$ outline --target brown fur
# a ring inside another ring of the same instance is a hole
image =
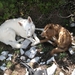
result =
[[[42,42],[41,43],[49,41],[47,40],[51,40],[54,42],[51,44],[56,45],[56,48],[55,48],[47,54],[52,55],[58,53],[67,51],[69,47],[71,44],[71,35],[69,31],[65,28],[57,24],[49,24],[45,26],[44,30],[41,34],[42,37],[45,37],[45,39],[40,41]],[[54,39],[53,40],[53,38],[54,38]]]

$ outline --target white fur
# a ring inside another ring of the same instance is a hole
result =
[[[28,19],[19,18],[13,19],[8,20],[3,23],[0,27],[0,41],[6,44],[7,45],[13,46],[11,47],[14,48],[21,48],[22,47],[21,44],[18,43],[15,38],[16,38],[16,35],[21,36],[21,37],[29,39],[32,43],[34,45],[33,43],[38,39],[36,39],[37,37],[36,38],[34,31],[35,33],[35,25],[34,25],[32,20],[29,16]],[[34,39],[32,37],[33,35]],[[38,40],[39,42],[39,39]]]

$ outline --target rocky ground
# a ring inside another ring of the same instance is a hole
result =
[[[75,53],[72,54],[72,56],[69,52],[61,53],[53,57],[45,63],[47,61],[42,62],[40,59],[40,57],[42,57],[44,55],[43,59],[45,59],[45,56],[47,52],[53,48],[54,48],[51,44],[47,43],[40,44],[35,47],[28,46],[27,49],[23,50],[23,49],[14,50],[9,46],[4,45],[6,44],[1,43],[0,46],[1,50],[0,59],[0,75],[3,75],[4,72],[8,74],[9,75],[23,75],[27,73],[26,68],[27,67],[23,67],[25,66],[21,64],[21,66],[19,61],[16,65],[15,57],[16,58],[15,54],[18,54],[19,58],[23,59],[24,62],[25,60],[28,64],[29,65],[33,68],[35,68],[42,67],[43,71],[45,68],[46,70],[51,67],[52,68],[52,71],[55,69],[54,74],[55,75],[62,75],[61,73],[63,73],[63,75],[68,75],[72,75],[72,73],[75,68],[75,60],[74,56],[75,58]],[[50,66],[53,66],[53,63],[55,63],[55,64],[57,68],[56,69],[55,66],[53,68]],[[51,69],[48,71],[51,72]],[[7,69],[5,72],[6,67]],[[74,51],[75,49],[75,48],[73,49]],[[33,63],[34,61],[34,65]],[[75,75],[74,73],[73,75]]]

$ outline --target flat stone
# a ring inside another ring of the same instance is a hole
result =
[[[30,40],[26,39],[22,42],[22,48],[25,49],[28,47],[31,42]]]

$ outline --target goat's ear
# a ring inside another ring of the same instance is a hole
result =
[[[28,22],[31,23],[32,21],[31,17],[29,15],[28,17]]]
[[[50,29],[54,28],[50,25],[49,28]]]
[[[20,22],[18,22],[21,27],[22,25],[22,23]]]
[[[54,25],[52,24],[50,24],[49,27],[49,29],[54,29]]]

